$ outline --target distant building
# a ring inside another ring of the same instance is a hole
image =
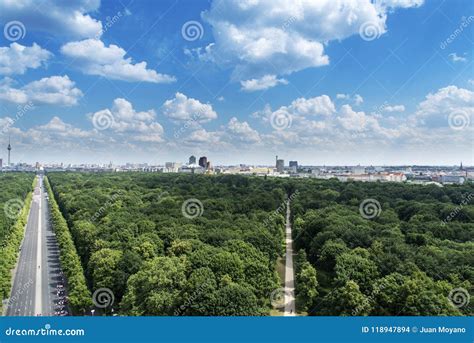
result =
[[[284,171],[284,160],[282,159],[278,159],[278,156],[276,156],[276,168],[278,173],[283,173]]]
[[[359,165],[357,166],[352,167],[352,173],[355,174],[365,174],[366,170],[366,168],[362,166]]]
[[[3,159],[0,159],[0,169],[4,168],[3,167]]]
[[[289,167],[292,168],[290,167],[294,167],[298,168],[298,162],[296,161],[289,161]]]
[[[462,184],[464,183],[466,179],[464,176],[452,175],[442,175],[440,180],[442,184]]]
[[[173,173],[177,173],[179,170],[181,166],[181,163],[173,162],[167,162],[165,163],[165,167],[163,171],[164,172]]]
[[[206,169],[207,167],[207,157],[205,156],[203,156],[199,158],[199,165],[204,168]]]
[[[188,164],[190,165],[182,166],[179,170],[179,172],[184,173],[198,174],[202,174],[204,172],[204,168],[196,164]]]
[[[196,157],[193,155],[189,157],[189,165],[197,164],[196,163]]]

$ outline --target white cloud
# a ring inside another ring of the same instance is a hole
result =
[[[176,147],[176,143],[178,143],[181,149],[184,146],[191,148],[195,151],[196,148],[202,151],[207,151],[206,154],[211,151],[216,152],[222,152],[224,151],[228,153],[237,152],[244,146],[248,148],[249,145],[255,146],[260,144],[261,140],[260,134],[245,121],[239,121],[236,117],[232,117],[226,126],[221,126],[217,131],[209,131],[199,126],[188,134],[182,136],[178,142],[169,142],[171,147]]]
[[[364,101],[362,96],[358,94],[355,94],[354,99],[355,106],[356,105],[361,105],[363,102]]]
[[[358,33],[362,24],[369,22],[382,34],[386,32],[387,13],[398,7],[404,8],[418,6],[423,1],[388,1],[384,4],[368,1],[339,0],[321,0],[317,1],[303,0],[288,1],[280,0],[219,1],[215,0],[208,11],[204,12],[202,16],[211,25],[215,41],[214,45],[206,47],[206,51],[200,51],[199,57],[203,60],[229,64],[235,66],[233,79],[244,80],[251,77],[258,78],[268,74],[274,74],[277,69],[282,76],[307,68],[323,66],[329,64],[329,57],[325,54],[324,47],[330,41],[344,39]]]
[[[35,43],[30,47],[24,46],[17,43],[13,43],[8,47],[0,47],[0,74],[6,75],[19,74],[24,74],[28,68],[36,69],[46,62],[52,55],[49,51],[43,49]]]
[[[335,112],[335,106],[329,96],[325,95],[319,96],[307,99],[305,98],[299,98],[295,100],[288,106],[284,106],[280,107],[277,111],[285,112],[293,116],[329,116]]]
[[[405,106],[403,105],[387,105],[382,107],[382,111],[390,113],[395,112],[404,112],[405,110]]]
[[[20,104],[26,103],[29,100],[26,94],[23,90],[14,88],[11,86],[16,82],[12,79],[7,77],[0,81],[0,99],[10,102]]]
[[[418,7],[422,5],[424,2],[424,0],[376,0],[376,3],[382,6],[393,8],[398,8],[396,7],[405,8]]]
[[[467,60],[466,58],[462,56],[458,56],[457,53],[450,53],[448,56],[452,62],[466,62]]]
[[[50,156],[53,154],[59,154],[64,158],[64,151],[72,152],[76,152],[84,149],[88,150],[97,148],[97,144],[101,139],[94,130],[89,131],[83,130],[66,123],[56,115],[50,121],[43,125],[37,125],[25,130],[15,127],[10,127],[9,130],[14,138],[18,150],[24,153],[29,152],[33,155],[34,160],[41,160],[36,153],[43,150],[46,156]]]
[[[241,81],[242,90],[249,92],[253,91],[264,90],[277,86],[279,84],[288,84],[288,81],[285,79],[278,79],[276,75],[265,75],[258,79],[253,79]]]
[[[340,110],[340,113],[337,119],[344,129],[351,131],[362,131],[369,127],[369,126],[376,127],[378,126],[377,120],[374,118],[366,115],[363,111],[357,112],[352,109],[350,105],[343,105]]]
[[[240,122],[236,117],[232,117],[227,126],[227,131],[231,137],[233,139],[240,142],[249,144],[256,143],[260,142],[260,136],[258,132],[250,127],[250,125],[246,121]]]
[[[336,96],[337,99],[341,99],[346,100],[350,99],[350,95],[341,93],[338,93]]]
[[[451,85],[440,89],[437,92],[428,94],[425,100],[420,103],[414,117],[411,118],[418,122],[429,125],[446,127],[448,124],[446,118],[453,113],[465,113],[466,116],[474,116],[474,92],[469,90],[452,85]]]
[[[400,128],[397,124],[384,126],[385,118],[378,118],[372,114],[367,114],[363,111],[355,111],[350,105],[346,104],[337,109],[329,96],[322,95],[314,98],[301,98],[294,100],[289,106],[282,106],[273,112],[268,104],[262,111],[254,112],[253,117],[262,118],[271,130],[271,134],[260,135],[263,144],[291,145],[295,148],[299,147],[322,146],[328,148],[335,145],[348,147],[352,144],[358,144],[362,141],[367,142],[371,141],[378,142],[373,144],[382,144],[402,136],[404,128]],[[272,121],[274,117],[286,118],[290,117],[292,125],[282,130],[272,130]],[[351,99],[353,97],[340,94],[338,98]]]
[[[137,81],[160,83],[165,83],[174,82],[175,78],[169,75],[157,73],[155,70],[147,69],[147,62],[142,62],[133,64],[131,57],[125,58],[126,52],[125,50],[116,45],[112,44],[107,47],[101,40],[93,39],[89,39],[81,41],[75,42],[70,42],[61,47],[61,52],[68,57],[72,58],[81,70],[86,74],[103,76],[112,79],[128,81],[132,82]]]
[[[156,114],[154,110],[142,111],[140,112],[135,110],[130,102],[122,98],[115,99],[111,108],[104,109],[88,115],[89,119],[94,123],[99,123],[99,127],[102,120],[108,121],[107,125],[103,127],[103,133],[107,134],[109,130],[130,141],[151,142],[163,142],[164,129],[156,120]]]
[[[86,131],[76,128],[69,124],[67,124],[58,117],[54,116],[47,124],[35,127],[35,131],[36,130],[46,133],[50,135],[59,136],[63,138],[67,137],[72,138],[87,138],[93,136],[94,133],[91,131]]]
[[[357,106],[362,104],[364,100],[362,96],[359,94],[354,94],[353,98],[352,96],[348,94],[339,93],[337,94],[336,95],[336,99],[351,101]]]
[[[187,144],[192,144],[205,145],[209,147],[212,147],[213,145],[220,144],[221,133],[217,132],[210,132],[206,130],[201,128],[192,132],[185,138],[183,142]]]
[[[37,30],[51,34],[55,36],[60,35],[70,36],[76,38],[82,38],[99,36],[102,31],[102,26],[101,22],[93,18],[88,14],[97,11],[100,6],[100,0],[83,0],[67,1],[45,0],[8,0],[4,1],[0,1],[0,10],[2,22],[8,22],[14,20],[20,21],[26,26],[27,30]]]
[[[34,103],[41,103],[53,105],[60,105],[69,106],[76,105],[79,98],[83,95],[80,89],[76,88],[74,82],[66,75],[62,76],[52,76],[31,82],[20,88],[13,88],[14,80],[6,78],[0,81],[0,99],[15,103],[22,104],[30,101]]]
[[[217,118],[217,113],[215,112],[210,104],[203,104],[198,100],[191,98],[189,98],[184,94],[177,92],[174,99],[166,100],[162,107],[163,114],[175,122],[186,121],[192,121],[198,123],[203,123]]]

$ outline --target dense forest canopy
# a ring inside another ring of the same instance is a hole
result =
[[[277,259],[283,255],[284,212],[279,210],[287,197],[293,194],[291,206],[295,249],[296,295],[298,312],[310,315],[460,315],[474,313],[468,297],[474,280],[474,226],[473,185],[437,187],[392,183],[344,183],[334,180],[264,178],[230,175],[214,176],[140,173],[48,173],[49,179],[59,205],[71,231],[91,291],[104,287],[112,289],[115,297],[114,309],[122,314],[135,315],[269,315],[271,308],[271,293],[281,285],[276,270]],[[368,199],[371,207],[366,214],[364,205]]]
[[[31,191],[34,174],[32,173],[0,173],[0,245],[8,235],[12,226],[16,221],[20,211],[23,206],[26,195]]]
[[[367,183],[308,180],[298,181],[292,183],[300,191],[292,204],[295,246],[301,260],[307,259],[318,272],[318,295],[310,299],[304,304],[312,315],[450,315],[473,314],[473,309],[469,301],[474,279],[474,204],[474,188],[472,184],[439,187],[434,185],[426,186],[395,183]]]
[[[112,290],[121,313],[136,315],[266,315],[271,308],[269,294],[280,285],[275,266],[277,257],[282,255],[284,216],[274,213],[286,197],[283,182],[267,182],[259,178],[225,176],[217,177],[152,174],[112,174],[50,173],[48,176],[59,205],[68,223],[91,290],[105,287]]]
[[[0,305],[0,312],[3,311],[3,301],[9,297],[11,288],[12,270],[16,263],[19,252],[20,245],[24,234],[24,230],[27,220],[32,196],[31,192],[33,187],[34,177],[34,173],[0,173],[0,300],[2,300],[2,305]]]

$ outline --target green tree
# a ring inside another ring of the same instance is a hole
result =
[[[258,305],[256,297],[249,288],[238,284],[232,283],[214,292],[211,304],[211,310],[209,315],[220,316],[257,316],[263,314],[262,310]]]
[[[314,267],[307,261],[298,267],[298,271],[296,277],[296,305],[298,310],[305,312],[311,309],[312,305],[318,294],[318,290],[317,289],[318,285],[316,271]]]
[[[342,286],[337,288],[332,292],[329,293],[325,300],[325,306],[329,315],[348,316],[352,316],[356,315],[361,316],[365,316],[369,314],[372,308],[370,299],[361,292],[357,283],[353,281],[348,281]]]
[[[360,249],[355,249],[350,252],[341,254],[336,260],[335,272],[336,274],[336,280],[341,286],[351,280],[356,282],[362,290],[366,290],[370,289],[371,283],[378,277],[378,273],[376,264],[368,258],[369,254],[367,250],[358,248]]]
[[[186,283],[186,262],[177,257],[157,257],[152,260],[144,263],[140,271],[130,277],[127,284],[127,291],[122,300],[121,306],[126,314],[131,315],[172,315],[178,306],[182,303],[181,292]]]
[[[120,297],[123,293],[124,284],[122,284],[123,278],[120,276],[121,272],[119,268],[122,257],[122,251],[107,248],[96,251],[91,256],[88,267],[93,280],[94,280],[93,286],[94,290],[100,288],[107,288],[111,289],[116,297]]]

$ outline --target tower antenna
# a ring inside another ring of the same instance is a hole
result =
[[[11,139],[9,134],[9,141],[7,149],[8,151],[8,166],[10,166],[11,161],[10,157],[11,159],[11,149],[12,151],[11,144]]]

